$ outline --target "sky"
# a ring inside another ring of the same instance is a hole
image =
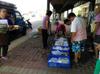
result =
[[[39,18],[40,18],[44,15],[45,15],[47,4],[47,0],[0,0],[3,1],[8,2],[16,4],[17,7],[19,11],[23,14],[25,14],[31,12],[36,16]]]

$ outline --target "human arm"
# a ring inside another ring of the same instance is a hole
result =
[[[77,19],[75,19],[72,21],[71,28],[71,42],[73,42],[76,35],[77,29],[77,24],[79,23]]]
[[[49,23],[47,19],[46,22],[46,29],[50,28],[48,27],[49,25]]]
[[[76,32],[72,32],[71,35],[71,42],[75,41],[74,40],[75,35],[76,37]]]
[[[95,37],[97,31],[100,27],[100,22],[98,22],[94,23],[96,24],[94,30],[93,37]]]

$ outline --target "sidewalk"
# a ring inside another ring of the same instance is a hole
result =
[[[90,61],[88,64],[83,67],[78,68],[66,69],[67,70],[63,69],[53,68],[48,68],[47,63],[47,56],[44,57],[44,55],[43,57],[41,51],[43,51],[42,47],[42,43],[41,36],[37,38],[36,39],[24,37],[20,38],[19,41],[22,40],[22,43],[19,43],[18,46],[14,47],[12,47],[13,49],[9,51],[9,60],[7,62],[3,63],[2,64],[0,67],[0,74],[93,74],[95,62],[94,61]],[[25,38],[25,41],[22,39]],[[17,43],[16,40],[15,43]]]
[[[9,47],[9,52],[12,48],[13,49],[19,45],[23,43],[32,37],[32,32],[27,32],[27,34],[26,35],[19,38],[11,42],[10,46]]]

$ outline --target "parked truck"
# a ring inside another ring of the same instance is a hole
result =
[[[12,37],[14,37],[11,39],[15,39],[24,35],[26,35],[26,28],[27,30],[26,24],[24,20],[24,19],[21,14],[17,9],[16,5],[14,5],[14,4],[2,1],[0,1],[0,8],[6,8],[8,12],[9,16],[9,17],[15,26],[16,25],[20,26],[20,28],[18,29],[13,30],[11,33],[12,33]]]

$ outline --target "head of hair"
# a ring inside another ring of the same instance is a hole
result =
[[[0,7],[0,11],[3,10],[8,10],[4,7]]]
[[[46,15],[51,16],[52,12],[53,11],[47,11]]]
[[[5,8],[0,8],[0,18],[6,18],[7,16],[7,9]]]
[[[71,20],[65,19],[64,22],[65,25],[67,21],[68,22]]]
[[[75,17],[77,16],[73,13],[69,13],[71,14],[68,14],[68,18]]]

